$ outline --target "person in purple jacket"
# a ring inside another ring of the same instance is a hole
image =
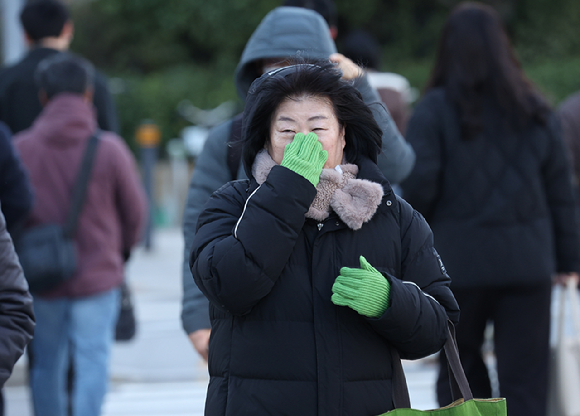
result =
[[[33,293],[35,313],[38,317],[35,338],[31,346],[35,361],[31,371],[31,389],[36,416],[65,416],[67,412],[67,396],[65,385],[70,345],[74,364],[75,380],[71,398],[73,415],[96,416],[100,413],[108,382],[108,363],[118,310],[119,286],[123,279],[123,254],[138,242],[146,214],[146,201],[133,156],[122,139],[113,133],[102,131],[100,137],[85,199],[74,238],[78,248],[78,269],[72,278],[48,293]],[[48,223],[64,223],[71,201],[72,191],[88,139],[97,131],[96,113],[92,101],[94,69],[88,61],[66,52],[51,57],[41,63],[36,74],[43,110],[32,126],[15,137],[15,145],[28,172],[35,195],[35,201],[26,225],[30,227]]]

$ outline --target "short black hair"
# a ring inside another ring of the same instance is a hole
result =
[[[381,47],[377,40],[368,32],[362,29],[357,29],[347,34],[343,39],[341,43],[341,52],[352,61],[365,68],[376,69],[378,70],[380,66],[381,54]]]
[[[327,23],[329,27],[337,27],[337,10],[333,0],[285,0],[282,5],[283,6],[300,7],[312,10],[318,12],[324,18]]]
[[[67,52],[62,52],[54,55],[41,61],[36,70],[35,75],[35,79],[37,86],[45,92],[49,100],[58,94],[68,92],[70,93],[83,94],[94,85],[94,67],[90,62],[83,58]]]
[[[20,15],[20,19],[25,32],[35,42],[47,37],[58,37],[62,32],[64,25],[71,18],[68,10],[63,3],[57,0],[29,0],[22,10]]]
[[[378,154],[381,150],[382,140],[382,131],[373,117],[372,113],[351,81],[342,80],[342,73],[336,66],[328,61],[317,61],[313,64],[301,63],[271,71],[263,75],[252,84],[248,93],[243,118],[242,139],[244,143],[243,160],[246,172],[250,172],[255,157],[269,139],[271,122],[275,111],[285,99],[306,96],[328,98],[332,104],[335,115],[340,125],[345,127],[345,136],[346,144],[344,152],[347,163],[356,163],[360,156],[368,158],[376,163]]]

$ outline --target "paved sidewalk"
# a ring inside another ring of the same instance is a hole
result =
[[[181,285],[182,237],[179,229],[158,229],[153,237],[153,249],[148,252],[141,248],[136,249],[127,268],[128,279],[132,289],[138,322],[138,332],[135,339],[126,343],[116,343],[113,348],[111,367],[111,384],[103,409],[103,416],[193,416],[202,415],[208,379],[206,366],[198,357],[181,328],[180,315],[182,290]],[[404,362],[413,406],[422,410],[436,407],[433,383],[436,376],[434,360],[427,359],[414,362]],[[18,363],[13,375],[4,389],[6,404],[5,416],[32,416],[29,392],[25,380],[26,363],[24,358]]]

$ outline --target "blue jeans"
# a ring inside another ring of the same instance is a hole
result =
[[[30,345],[34,359],[30,376],[33,402],[36,416],[67,416],[67,394],[66,387],[69,356],[73,357],[75,379],[72,394],[72,407],[74,416],[98,416],[107,390],[109,358],[119,306],[119,290],[117,288],[92,296],[80,298],[64,298],[50,299],[34,298],[34,308],[36,323],[34,339]]]

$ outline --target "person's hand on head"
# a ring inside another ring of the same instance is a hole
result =
[[[339,53],[334,53],[329,56],[329,60],[337,65],[343,74],[342,78],[346,80],[351,80],[360,77],[364,74],[364,70],[350,59],[343,55]]]
[[[208,361],[209,341],[210,337],[211,329],[199,329],[189,334],[188,336],[195,349],[204,360],[206,362]]]
[[[360,268],[356,268],[342,267],[339,275],[336,279],[332,289],[333,294],[330,300],[336,305],[349,307],[362,315],[372,318],[378,318],[385,312],[389,305],[390,293],[390,282],[378,271],[362,256],[360,256]]]
[[[306,135],[302,133],[297,133],[292,141],[284,148],[284,156],[282,160],[281,165],[295,172],[311,182],[315,187],[318,185],[321,172],[325,163],[328,158],[328,152],[324,150],[316,134],[311,132]]]

